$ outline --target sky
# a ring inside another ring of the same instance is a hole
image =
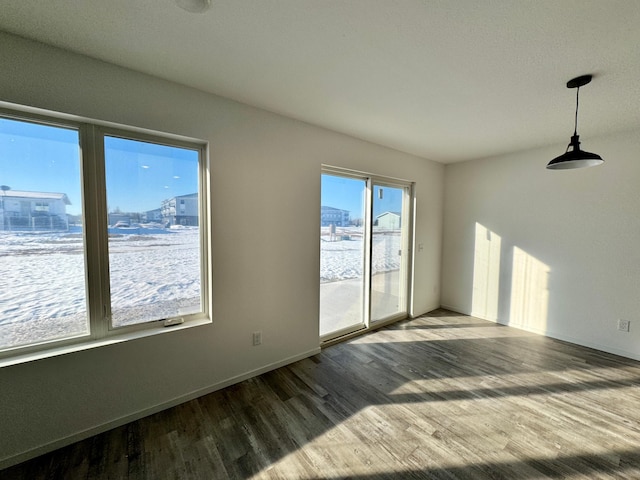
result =
[[[105,162],[108,212],[118,208],[124,212],[143,212],[159,208],[163,199],[198,192],[198,151],[112,137],[105,137]],[[0,185],[8,186],[13,190],[66,193],[71,203],[67,208],[67,213],[76,215],[81,213],[82,206],[81,195],[79,134],[76,130],[8,119],[0,118]]]
[[[105,144],[107,195],[108,212],[118,209],[125,212],[140,212],[159,208],[164,199],[198,192],[198,151],[112,137],[106,137]]]
[[[365,180],[332,175],[323,174],[321,185],[321,202],[322,206],[327,206],[350,211],[350,215],[352,219],[363,219],[364,203],[366,188],[366,184]],[[403,189],[398,188],[374,185],[373,216],[375,217],[380,214],[388,211],[395,212],[402,212]]]
[[[198,151],[156,144],[134,140],[105,136],[105,167],[108,212],[144,212],[159,208],[163,200],[176,196],[198,192]],[[75,129],[0,118],[0,185],[7,186],[14,190],[61,193],[65,193],[71,202],[67,207],[67,214],[79,215],[82,209],[79,134]],[[363,218],[365,180],[322,174],[322,205],[349,210],[352,219]],[[402,188],[383,187],[382,199],[379,194],[380,186],[374,186],[374,217],[386,211],[400,212],[402,205]]]

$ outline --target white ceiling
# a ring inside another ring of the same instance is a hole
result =
[[[595,75],[593,82],[580,90],[579,130],[584,149],[589,150],[589,137],[640,127],[640,0],[212,0],[212,7],[204,14],[190,14],[178,8],[172,0],[2,0],[0,29],[230,98],[383,145],[445,163],[483,157],[545,145],[568,142],[573,130],[575,91],[566,89],[567,80],[589,72]]]

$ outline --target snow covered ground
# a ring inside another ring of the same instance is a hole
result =
[[[329,227],[324,227],[321,231],[321,257],[320,314],[320,335],[325,335],[360,324],[363,320],[363,274],[364,252],[363,229],[352,227],[336,229],[336,234],[331,236]],[[400,231],[374,228],[372,244],[371,320],[383,319],[402,310],[399,272],[401,265],[401,258],[399,254],[402,244],[402,237]]]
[[[50,340],[81,335],[88,333],[82,234],[76,233],[22,233],[0,232],[0,277],[4,286],[0,290],[0,348],[22,345],[39,340]],[[131,234],[111,234],[109,242],[110,254],[110,269],[113,325],[120,326],[200,311],[200,274],[199,237],[197,228],[153,230],[148,234],[141,233],[142,229],[134,229]]]
[[[199,232],[197,228],[171,229],[170,234],[150,235],[132,235],[112,236],[109,241],[112,313],[114,327],[200,312],[200,263]]]
[[[2,284],[0,291],[0,348],[87,334],[89,330],[87,321],[83,245],[81,233],[28,233],[0,232],[0,277]],[[110,284],[113,325],[119,326],[156,320],[200,311],[200,261],[198,228],[168,229],[110,229]],[[363,240],[362,228],[339,229],[339,236],[331,239],[327,227],[321,231],[321,284],[362,277]],[[395,232],[381,232],[373,236],[373,273],[393,271],[400,268],[400,235]]]
[[[363,273],[364,252],[363,229],[354,227],[338,228],[335,236],[331,237],[328,226],[321,229],[321,258],[320,275],[321,283],[357,278],[361,277]],[[398,270],[401,264],[401,256],[397,254],[401,248],[401,236],[399,231],[389,230],[379,230],[375,229],[372,241],[372,274]]]

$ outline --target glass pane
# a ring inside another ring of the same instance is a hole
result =
[[[364,202],[366,190],[366,182],[362,180],[322,174],[321,204],[320,301],[320,335],[324,335],[353,326],[362,325],[364,320],[363,310],[364,278]]]
[[[109,242],[109,262],[112,326],[117,327],[201,312],[201,268],[198,188],[199,152],[189,149],[105,136],[105,159]]]
[[[82,227],[82,204],[79,135],[77,130],[9,119],[0,118],[0,259],[0,276],[3,286],[0,290],[0,349],[22,346],[89,334],[85,281],[84,246]]]
[[[374,185],[372,241],[371,292],[371,322],[384,319],[398,313],[406,311],[406,277],[403,266],[403,221],[404,217],[403,212],[405,189],[378,185]]]

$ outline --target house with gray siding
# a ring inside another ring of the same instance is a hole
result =
[[[171,225],[198,226],[198,207],[198,197],[197,193],[194,193],[185,195],[177,196],[162,201],[161,210],[162,221]]]
[[[11,231],[68,231],[68,220],[66,212],[66,206],[72,204],[65,193],[56,193],[10,190],[1,190],[0,195],[0,230]]]

